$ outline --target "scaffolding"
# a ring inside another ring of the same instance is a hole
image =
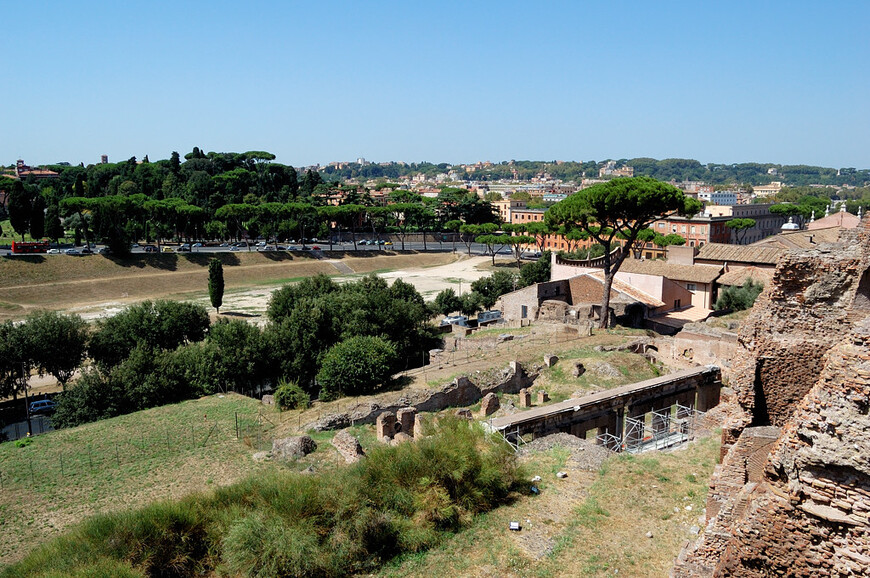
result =
[[[703,413],[693,408],[676,404],[673,408],[657,411],[653,411],[636,418],[626,417],[621,437],[608,433],[597,436],[597,443],[613,451],[624,451],[630,453],[640,453],[645,451],[666,449],[685,442],[694,437],[697,425]]]

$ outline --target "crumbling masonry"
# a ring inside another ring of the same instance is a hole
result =
[[[732,383],[738,407],[723,433],[723,459],[711,481],[706,527],[696,543],[687,545],[674,565],[673,577],[740,576],[864,576],[870,572],[870,338],[870,240],[866,222],[843,235],[838,243],[788,255],[779,262],[773,283],[766,288],[739,334]]]

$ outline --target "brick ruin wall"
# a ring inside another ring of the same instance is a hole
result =
[[[755,489],[752,502],[746,513],[731,529],[732,536],[715,570],[715,576],[841,576],[866,575],[870,570],[870,410],[870,323],[870,318],[858,324],[852,334],[831,352],[821,378],[800,404],[787,424],[767,463],[762,483]]]
[[[735,393],[735,409],[723,433],[724,458],[711,479],[706,528],[697,541],[683,549],[671,574],[680,578],[708,576],[845,576],[870,574],[870,541],[868,537],[870,505],[870,402],[870,283],[867,220],[859,228],[846,234],[839,243],[787,255],[778,264],[773,283],[764,290],[738,336],[739,349],[730,366],[731,386]],[[774,442],[775,432],[781,427],[782,435]]]

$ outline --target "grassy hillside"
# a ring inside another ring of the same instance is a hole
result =
[[[275,472],[210,492],[193,495],[180,501],[155,503],[143,509],[92,518],[58,539],[45,544],[0,576],[198,576],[218,573],[236,576],[344,576],[374,570],[397,555],[426,550],[467,525],[477,515],[514,499],[520,474],[510,446],[490,439],[479,426],[473,427],[459,418],[441,420],[416,442],[375,448],[359,464],[316,474]]]
[[[88,515],[138,507],[156,499],[180,497],[190,492],[231,483],[255,472],[272,469],[272,465],[254,463],[250,456],[259,440],[263,445],[275,414],[267,409],[262,429],[254,426],[263,407],[255,400],[234,394],[214,396],[135,413],[66,430],[54,431],[25,441],[0,443],[0,563],[20,558],[34,546]],[[236,414],[241,418],[240,439],[236,437]]]

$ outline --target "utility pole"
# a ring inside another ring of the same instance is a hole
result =
[[[25,368],[26,364],[22,360],[21,365],[21,375],[22,383],[25,395],[25,400],[26,418],[28,426],[28,433],[31,438],[33,435],[31,418],[29,408],[29,399],[27,391],[27,377],[25,372]]]

